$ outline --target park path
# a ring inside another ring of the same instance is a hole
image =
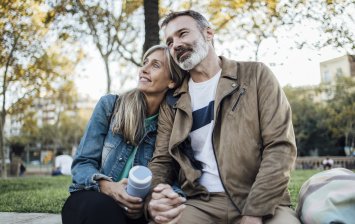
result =
[[[60,214],[37,213],[25,213],[5,212],[0,212],[0,223],[3,224],[60,224],[62,223]]]

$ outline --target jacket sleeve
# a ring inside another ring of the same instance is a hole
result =
[[[157,135],[155,150],[153,156],[149,164],[149,168],[150,168],[153,174],[152,187],[154,187],[160,183],[163,183],[172,185],[175,179],[174,161],[173,157],[169,154],[169,143],[172,129],[174,120],[174,113],[170,107],[166,104],[162,104],[159,113]]]
[[[100,173],[102,151],[105,139],[109,129],[110,124],[110,120],[116,97],[113,95],[107,95],[102,97],[97,104],[89,121],[84,134],[78,147],[72,166],[73,184],[70,186],[69,191],[86,190],[92,190],[99,191],[99,188],[97,180],[101,179],[105,179],[112,182],[111,178]]]
[[[281,199],[288,193],[288,184],[290,176],[290,172],[293,167],[296,157],[297,152],[292,122],[292,118],[291,109],[286,97],[278,82],[268,67],[261,63],[258,63],[258,70],[256,80],[258,103],[260,130],[263,145],[261,157],[261,164],[254,183],[249,194],[242,213],[246,215],[262,216],[273,215],[277,206],[281,203]]]
[[[152,172],[153,176],[152,180],[151,189],[152,189],[160,183],[167,184],[172,186],[176,177],[174,167],[174,159],[170,154],[168,149],[169,147],[169,142],[174,120],[174,113],[168,104],[163,103],[160,108],[158,120],[158,125],[157,136],[154,154],[148,166]],[[147,198],[146,198],[144,207],[145,213],[146,218],[149,219],[148,210],[148,204],[151,198],[151,194],[148,194]],[[177,186],[173,186],[174,191],[178,193],[183,193]]]

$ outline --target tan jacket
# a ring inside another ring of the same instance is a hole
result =
[[[221,180],[227,194],[242,215],[265,216],[274,214],[277,205],[290,205],[290,197],[287,187],[290,175],[296,156],[296,149],[294,133],[291,118],[291,109],[285,95],[271,71],[263,63],[251,62],[236,62],[222,57],[222,72],[218,85],[215,100],[214,113],[215,123],[212,138],[212,142]],[[172,109],[168,106],[161,107],[158,125],[158,133],[155,152],[149,166],[153,173],[153,186],[159,183],[167,183],[172,184],[176,174],[183,191],[190,197],[198,195],[204,200],[208,200],[209,195],[206,189],[198,183],[198,179],[201,175],[201,171],[192,168],[191,163],[178,147],[181,142],[187,138],[192,126],[192,113],[190,97],[188,91],[188,76],[181,87],[174,92],[174,97],[180,97]]]

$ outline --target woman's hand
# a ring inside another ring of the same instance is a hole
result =
[[[127,184],[129,179],[125,178],[118,182],[112,182],[105,180],[101,180],[99,181],[100,191],[105,194],[108,195],[118,202],[121,207],[125,210],[128,216],[133,218],[135,217],[139,217],[143,212],[143,206],[142,199],[138,197],[134,197],[127,194],[126,189]]]

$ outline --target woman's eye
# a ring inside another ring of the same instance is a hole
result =
[[[153,66],[155,68],[160,68],[160,65],[158,63],[154,63]]]

